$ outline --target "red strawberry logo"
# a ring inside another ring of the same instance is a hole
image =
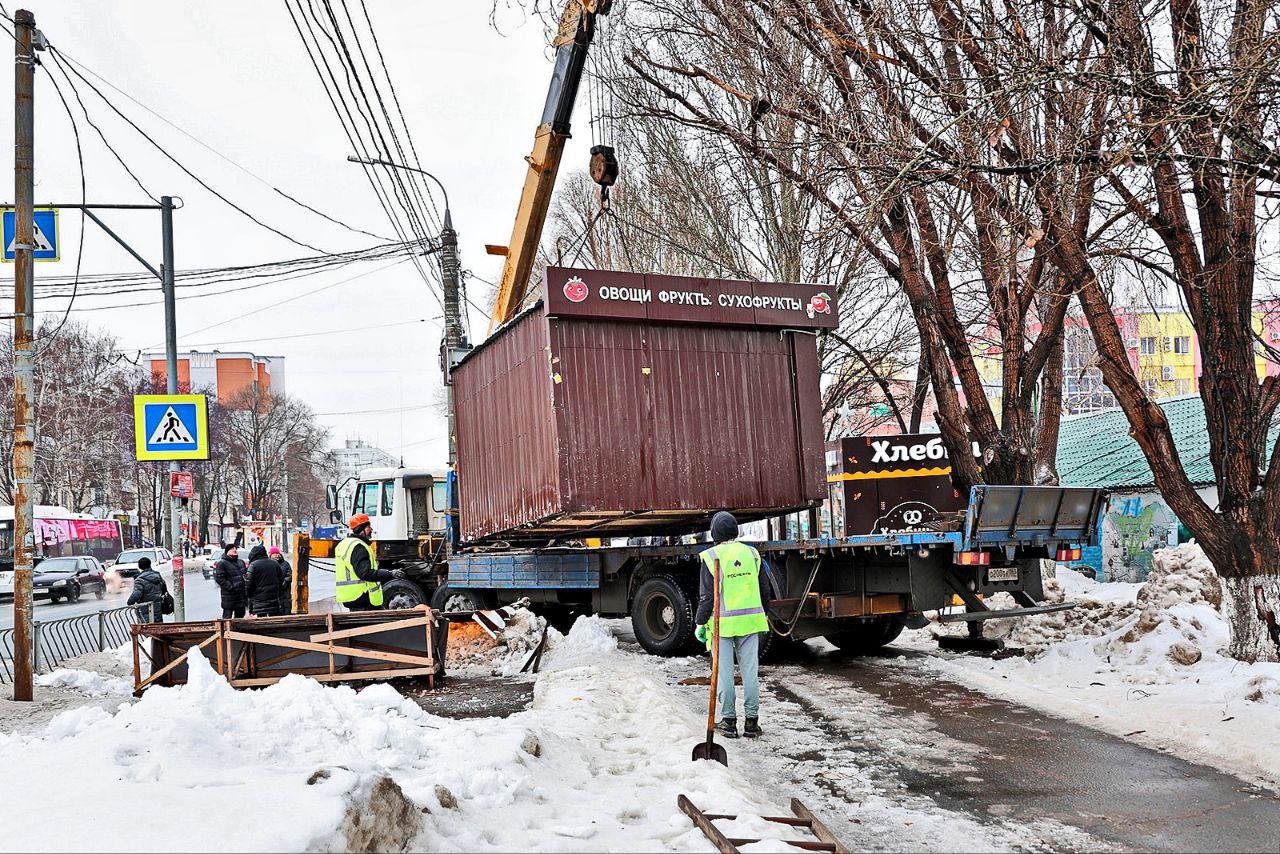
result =
[[[579,303],[585,300],[589,294],[589,288],[581,277],[575,276],[567,281],[563,288],[563,292],[566,298],[574,303]]]

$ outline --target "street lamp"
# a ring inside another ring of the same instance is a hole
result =
[[[444,331],[440,355],[448,406],[448,459],[451,466],[456,462],[456,445],[454,433],[455,416],[451,385],[451,372],[453,367],[471,348],[464,335],[461,314],[460,281],[461,270],[457,247],[457,236],[452,224],[449,200],[443,183],[433,174],[423,169],[378,158],[363,158],[352,155],[347,157],[348,161],[364,165],[406,170],[424,175],[434,181],[443,195],[445,208],[440,239],[440,262],[443,285]]]
[[[444,218],[444,229],[452,230],[449,199],[445,188],[441,181],[433,174],[420,168],[392,162],[377,158],[362,158],[352,155],[346,158],[350,162],[366,165],[377,165],[389,168],[397,168],[422,174],[432,179],[440,189],[444,200],[445,211]]]

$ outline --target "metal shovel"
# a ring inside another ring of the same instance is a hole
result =
[[[718,559],[714,561],[713,578],[713,629],[712,662],[710,681],[710,698],[708,716],[706,741],[695,745],[692,754],[692,761],[705,760],[715,760],[728,767],[727,753],[723,745],[715,744],[714,739],[719,662],[720,620],[720,563]]]

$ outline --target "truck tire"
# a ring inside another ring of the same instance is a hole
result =
[[[689,596],[671,576],[659,574],[646,579],[637,590],[630,608],[633,630],[637,640],[646,651],[653,655],[672,656],[688,653],[694,644],[694,610]]]
[[[395,579],[382,584],[384,603],[384,608],[389,610],[414,608],[428,601],[428,596],[420,585],[408,579]]]
[[[853,628],[824,636],[826,640],[843,650],[861,655],[871,653],[890,643],[900,635],[905,626],[905,618],[900,615],[887,615],[857,622]]]
[[[445,611],[466,611],[483,610],[489,607],[488,599],[483,592],[473,589],[453,587],[442,585],[436,589],[431,598],[431,606],[434,610]]]

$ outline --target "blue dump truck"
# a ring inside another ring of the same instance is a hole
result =
[[[927,615],[970,622],[972,643],[979,643],[983,620],[1070,607],[1041,605],[1045,562],[1072,559],[1095,538],[1107,496],[1102,490],[1048,487],[979,486],[962,496],[951,486],[949,454],[939,436],[867,436],[825,442],[818,338],[836,326],[835,302],[822,287],[547,267],[541,300],[446,369],[456,416],[457,468],[441,472],[403,469],[362,472],[354,506],[333,509],[340,518],[359,511],[372,516],[379,561],[404,567],[407,577],[384,585],[388,608],[428,602],[455,611],[527,596],[555,620],[580,612],[631,617],[638,641],[652,654],[684,654],[692,642],[701,550],[711,516],[720,509],[733,512],[768,561],[774,596],[773,633],[795,639],[821,636],[842,647],[868,651],[889,642],[907,625],[923,625]],[[1018,608],[993,612],[985,601],[999,591],[1011,594]],[[323,555],[332,545],[315,543],[312,554]]]

